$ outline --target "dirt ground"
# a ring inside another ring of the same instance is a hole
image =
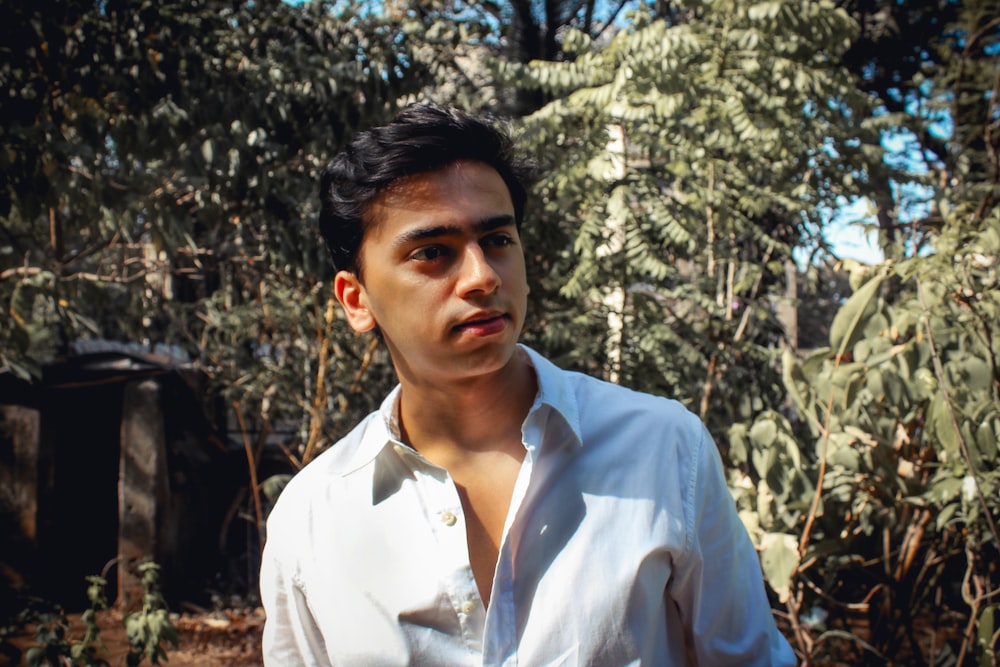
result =
[[[166,667],[262,667],[261,650],[261,636],[264,620],[263,610],[243,608],[206,612],[174,614],[172,620],[178,632],[179,642],[177,648],[167,647]],[[853,623],[831,627],[834,632],[813,662],[817,667],[843,667],[860,664],[884,664],[869,660],[859,643],[849,638],[870,639],[867,624],[861,619],[853,619]],[[120,612],[112,610],[99,613],[100,638],[106,650],[99,649],[97,657],[106,661],[112,667],[125,667],[128,647]],[[927,656],[946,657],[951,651],[945,646],[946,640],[957,641],[962,638],[936,627],[933,619],[924,619],[916,624],[922,628],[914,633],[920,642],[927,641],[931,645],[919,647],[923,658],[919,660],[908,652],[895,664],[929,664]],[[33,626],[27,626],[13,640],[13,644],[22,654],[36,644]],[[79,614],[71,614],[68,638],[78,641],[85,635]],[[17,661],[0,650],[0,667],[13,667],[26,664],[23,659]],[[144,659],[141,665],[148,666],[150,661]],[[788,637],[788,627],[782,627]]]
[[[264,617],[261,609],[248,610],[227,610],[205,613],[186,613],[173,616],[173,622],[178,632],[178,647],[167,647],[166,667],[261,667],[261,633]],[[113,611],[99,613],[100,638],[107,650],[98,649],[97,657],[105,660],[113,667],[125,667],[128,648],[121,613]],[[16,661],[7,656],[0,655],[0,667],[11,667],[24,664],[23,652],[35,645],[34,629],[29,627],[14,639],[14,644],[22,653],[22,660]],[[70,640],[83,638],[83,627],[77,614],[70,616]],[[141,665],[150,665],[149,660],[144,660]]]

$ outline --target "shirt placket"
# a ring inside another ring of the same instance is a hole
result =
[[[479,594],[469,558],[465,518],[456,486],[446,471],[430,463],[408,448],[406,452],[399,452],[404,456],[412,457],[425,518],[438,546],[439,556],[437,562],[443,586],[458,619],[466,646],[478,653],[482,651],[482,630],[485,619],[485,610]]]
[[[513,544],[517,542],[518,517],[529,486],[536,451],[542,435],[537,410],[533,410],[528,416],[523,426],[522,434],[526,452],[513,492],[503,533],[493,585],[490,607],[487,613],[484,641],[484,665],[517,666],[517,624],[514,587],[515,557]]]

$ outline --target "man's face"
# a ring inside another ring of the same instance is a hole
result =
[[[350,272],[338,272],[335,291],[353,328],[362,332],[379,326],[401,379],[419,383],[466,379],[502,370],[510,360],[523,323],[528,292],[523,254],[508,188],[498,173],[484,163],[461,160],[440,170],[403,178],[374,201],[366,213],[368,224],[359,254],[363,281]]]

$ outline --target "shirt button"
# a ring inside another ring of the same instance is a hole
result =
[[[475,603],[472,601],[465,601],[460,608],[461,613],[467,615],[471,614],[475,608]]]
[[[444,511],[440,516],[441,521],[447,526],[453,526],[457,522],[457,518],[455,514],[450,511]]]

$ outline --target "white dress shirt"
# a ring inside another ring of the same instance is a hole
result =
[[[536,666],[686,665],[689,647],[701,667],[794,665],[794,654],[775,626],[764,589],[758,557],[735,511],[716,447],[699,420],[676,402],[639,393],[558,368],[524,346],[535,369],[540,390],[521,429],[526,452],[508,511],[488,609],[484,607],[470,566],[463,509],[450,475],[398,440],[396,417],[398,386],[379,409],[292,479],[270,514],[261,571],[261,593],[266,613],[263,654],[268,667],[307,665]]]

